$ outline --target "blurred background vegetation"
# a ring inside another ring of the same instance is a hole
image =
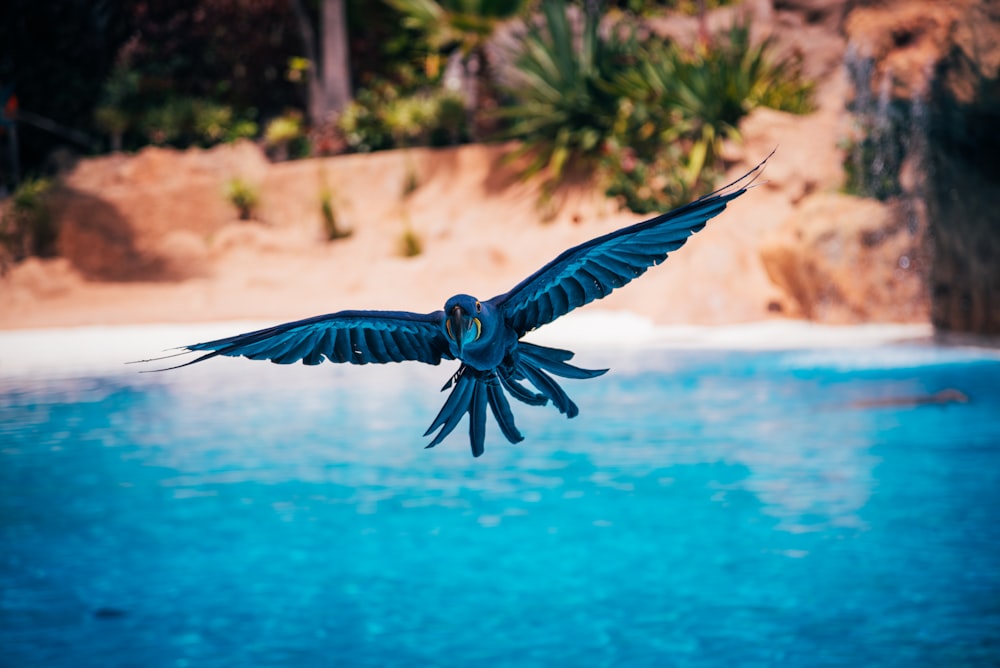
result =
[[[245,138],[258,142],[273,161],[422,145],[443,146],[472,141],[511,140],[511,156],[527,175],[541,173],[551,188],[578,174],[598,175],[601,186],[635,212],[659,210],[711,190],[721,166],[722,141],[738,138],[738,120],[757,105],[802,113],[810,109],[811,84],[804,80],[796,60],[776,58],[770,40],[751,40],[751,26],[745,22],[720,35],[703,34],[688,48],[654,35],[645,24],[647,17],[679,12],[703,14],[724,0],[314,0],[6,0],[0,12],[0,101],[3,105],[0,193],[13,194],[18,185],[54,174],[69,154],[92,155],[147,146],[204,147]]]

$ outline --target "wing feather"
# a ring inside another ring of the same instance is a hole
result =
[[[404,361],[407,358],[399,348],[394,337],[388,331],[382,338],[382,343],[386,352],[386,355],[394,362]]]
[[[370,354],[377,359],[384,359],[392,362],[396,362],[388,352],[383,342],[383,332],[379,330],[369,329],[363,329],[363,336]]]
[[[436,365],[443,359],[453,359],[440,325],[445,315],[441,311],[425,314],[397,311],[343,311],[287,323],[230,337],[184,346],[185,351],[206,353],[180,366],[185,366],[217,356],[244,357],[257,360],[268,360],[280,364],[289,364],[301,361],[305,364],[314,365],[326,360],[337,363],[361,364],[417,361]]]
[[[609,233],[568,250],[517,285],[510,291],[489,301],[502,312],[508,324],[520,335],[554,320],[574,309],[606,296],[615,289],[623,286],[665,260],[668,254],[681,247],[691,235],[703,229],[708,220],[722,213],[730,202],[744,193],[758,177],[767,161],[766,159],[737,180],[691,203],[637,224]]]
[[[550,297],[554,310],[569,310],[571,302],[564,285],[554,285],[550,292]]]
[[[338,363],[345,363],[351,360],[351,348],[350,333],[346,330],[339,329],[334,332],[336,338],[333,351],[334,357],[329,357],[330,361]]]

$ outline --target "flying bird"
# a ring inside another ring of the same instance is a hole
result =
[[[575,355],[570,351],[537,345],[521,340],[527,333],[597,299],[601,299],[658,264],[753,184],[768,158],[735,181],[688,204],[639,223],[608,233],[569,249],[505,293],[484,301],[463,293],[447,299],[444,309],[424,314],[405,311],[350,310],[308,318],[226,338],[184,346],[177,355],[199,352],[204,354],[171,370],[219,356],[243,357],[283,364],[317,365],[323,362],[361,364],[415,361],[436,365],[443,360],[459,360],[459,368],[441,390],[452,390],[424,436],[437,432],[427,449],[440,444],[468,413],[471,451],[476,458],[484,453],[487,406],[509,443],[522,442],[507,396],[536,407],[551,402],[559,412],[572,419],[580,410],[553,378],[588,379],[603,375],[608,369],[588,370],[567,363]]]

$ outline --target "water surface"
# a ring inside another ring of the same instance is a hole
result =
[[[454,369],[408,365],[302,368],[224,359],[166,374],[0,378],[0,664],[14,666],[545,666],[889,666],[998,665],[1000,646],[1000,360],[976,350],[897,345],[846,350],[755,352],[649,350],[579,355],[581,366],[612,366],[608,376],[564,385],[582,412],[568,421],[552,408],[513,407],[527,441],[512,447],[490,426],[485,457],[472,459],[463,427],[432,451],[421,436],[445,397],[436,391]]]

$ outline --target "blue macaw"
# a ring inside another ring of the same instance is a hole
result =
[[[584,380],[604,374],[608,369],[588,370],[568,364],[574,353],[521,341],[525,334],[632,281],[665,258],[751,186],[767,160],[728,185],[693,202],[650,219],[603,235],[566,251],[505,293],[484,301],[463,293],[449,298],[441,310],[425,314],[402,311],[350,310],[308,318],[230,337],[184,346],[181,353],[202,352],[206,353],[172,370],[218,356],[243,357],[282,364],[330,362],[360,364],[416,361],[437,365],[444,359],[461,361],[460,367],[441,390],[453,389],[424,436],[438,432],[426,448],[434,447],[449,435],[467,412],[472,453],[476,458],[484,453],[487,406],[507,440],[514,444],[523,440],[505,393],[528,405],[539,406],[550,402],[570,419],[578,414],[578,408],[551,376]]]

